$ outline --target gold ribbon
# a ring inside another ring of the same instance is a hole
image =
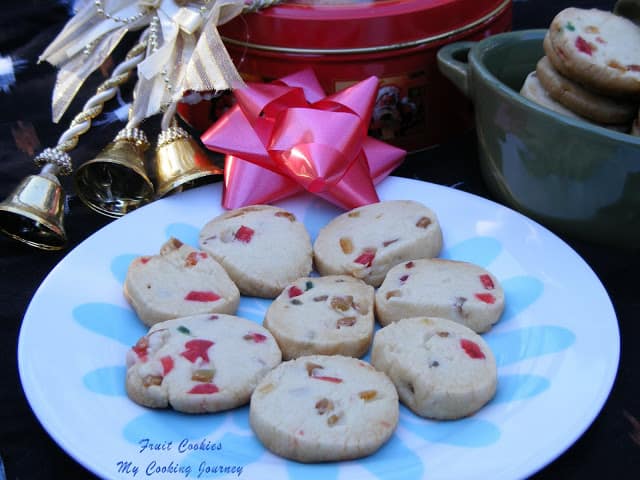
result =
[[[74,15],[40,57],[40,61],[47,61],[59,69],[52,98],[52,116],[54,122],[58,122],[87,78],[106,60],[127,33],[145,29],[149,39],[146,58],[138,65],[138,76],[132,108],[132,118],[138,122],[160,112],[168,106],[177,102],[189,91],[221,91],[242,86],[243,82],[227,52],[216,28],[240,14],[246,9],[270,5],[277,2],[246,2],[242,0],[202,0],[196,1],[174,0],[86,0],[80,2]]]

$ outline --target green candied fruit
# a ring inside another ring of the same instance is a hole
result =
[[[179,332],[184,334],[189,335],[191,334],[190,330],[188,328],[184,326],[181,326],[177,327],[177,329]]]
[[[305,285],[305,290],[307,291],[314,287],[313,283],[311,281],[307,281]]]
[[[566,29],[573,32],[574,30],[575,32],[575,27],[571,22],[567,22],[565,26]]]

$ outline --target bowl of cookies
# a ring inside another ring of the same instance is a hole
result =
[[[556,15],[548,29],[514,31],[492,36],[478,42],[457,42],[444,47],[438,51],[438,62],[441,72],[472,100],[474,107],[479,159],[483,177],[492,194],[498,199],[561,234],[595,243],[625,248],[636,248],[640,241],[640,54],[640,27],[628,19],[610,12],[594,9],[567,8]]]

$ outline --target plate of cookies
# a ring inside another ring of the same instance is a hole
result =
[[[47,432],[71,457],[102,478],[151,478],[406,479],[521,478],[537,472],[568,448],[596,418],[611,390],[619,360],[619,333],[614,309],[598,277],[570,247],[545,228],[513,210],[465,192],[420,181],[390,177],[377,186],[380,202],[345,212],[312,195],[303,194],[269,205],[255,205],[227,211],[220,206],[221,184],[208,185],[161,199],[107,225],[70,252],[43,281],[24,315],[18,349],[20,377],[29,403]]]

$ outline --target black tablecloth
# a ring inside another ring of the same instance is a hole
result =
[[[30,300],[41,282],[66,253],[92,233],[113,220],[92,212],[75,197],[71,186],[65,178],[65,188],[68,193],[65,224],[70,244],[63,252],[44,252],[0,236],[0,345],[4,354],[0,374],[0,452],[9,479],[92,478],[90,474],[58,447],[43,429],[33,414],[25,398],[19,378],[16,351],[21,321]],[[640,263],[637,253],[620,251],[563,237],[587,262],[597,274],[611,297],[618,319],[622,342],[620,366],[614,387],[602,411],[584,435],[556,460],[536,475],[537,479],[566,478],[640,478],[640,410],[640,397],[637,386],[640,376],[635,369],[640,367],[640,325],[640,298],[638,294]],[[43,148],[54,145],[68,122],[67,117],[57,126],[50,122],[50,97],[54,79],[53,70],[46,64],[35,65],[35,60],[68,18],[71,2],[44,2],[37,0],[25,0],[4,5],[0,13],[0,56],[12,58],[14,81],[6,71],[0,80],[0,197],[5,198],[23,177],[36,171],[31,158]],[[470,131],[448,143],[410,156],[394,174],[442,184],[490,198],[479,175],[474,132]],[[595,6],[611,10],[614,2],[582,1],[521,0],[514,2],[514,29],[546,28],[554,14],[566,6]],[[91,135],[83,139],[73,155],[77,158],[91,158],[112,137],[123,124],[98,121]],[[78,112],[82,99],[71,106],[71,112]],[[101,448],[98,434],[95,449]],[[56,322],[54,313],[48,321]]]

